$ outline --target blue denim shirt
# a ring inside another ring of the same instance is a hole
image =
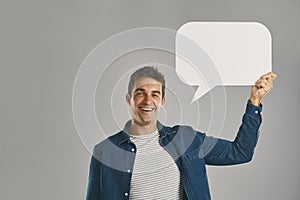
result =
[[[206,136],[205,134],[194,130],[188,126],[181,126],[167,127],[158,122],[157,125],[160,137],[159,141],[161,146],[171,155],[179,169],[183,185],[184,193],[184,199],[195,200],[207,200],[211,199],[206,171],[206,165],[231,165],[249,162],[252,158],[257,141],[261,122],[261,113],[262,107],[258,107],[253,105],[248,101],[245,114],[243,116],[242,123],[238,131],[236,138],[232,141]],[[132,123],[129,121],[123,130],[95,145],[91,159],[87,193],[86,200],[124,200],[129,199],[130,189],[130,185],[135,156],[136,149],[135,145],[131,142],[128,133],[128,129]]]

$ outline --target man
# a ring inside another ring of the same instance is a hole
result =
[[[91,159],[87,198],[89,200],[104,199],[102,200],[137,199],[143,200],[152,199],[185,199],[206,200],[210,199],[209,189],[205,165],[230,165],[249,162],[252,158],[257,141],[259,128],[261,121],[262,99],[273,87],[273,81],[277,75],[271,72],[261,77],[252,87],[243,120],[236,137],[233,142],[208,136],[187,126],[181,126],[167,127],[161,124],[157,119],[160,109],[165,103],[165,78],[156,68],[147,66],[137,70],[131,76],[126,97],[126,101],[130,107],[132,119],[126,124],[124,129],[96,145]]]

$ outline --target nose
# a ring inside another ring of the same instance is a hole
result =
[[[144,101],[143,102],[148,105],[151,104],[152,100],[152,98],[151,94],[146,94],[144,97]]]

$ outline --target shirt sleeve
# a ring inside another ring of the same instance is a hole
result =
[[[231,165],[243,163],[248,162],[252,159],[259,135],[259,129],[262,122],[262,115],[261,117],[262,109],[262,105],[258,106],[254,105],[248,100],[245,112],[242,119],[242,123],[239,128],[238,132],[233,142],[223,139],[206,136],[203,141],[202,150],[204,154],[206,164],[213,165]]]
[[[99,195],[100,189],[99,191],[100,185],[100,175],[99,173],[100,163],[93,155],[91,158],[89,175],[88,182],[88,187],[86,196],[86,200],[95,200],[100,198],[100,193]]]

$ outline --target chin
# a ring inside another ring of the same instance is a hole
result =
[[[152,123],[152,120],[145,120],[141,121],[144,122],[142,123],[148,125]]]
[[[157,121],[153,119],[148,119],[150,120],[142,120],[142,124],[149,125],[154,123],[155,122]]]

